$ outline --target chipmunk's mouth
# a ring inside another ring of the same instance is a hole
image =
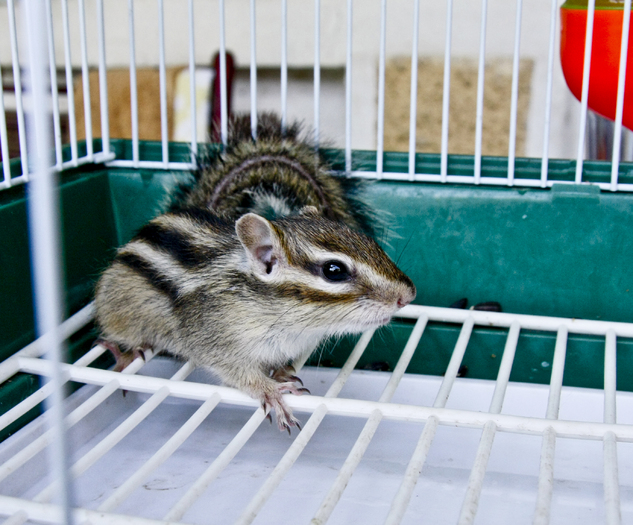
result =
[[[356,323],[347,327],[344,329],[346,333],[359,333],[364,332],[371,329],[377,329],[390,323],[392,316],[372,317],[368,316],[361,320],[356,321]]]
[[[384,308],[369,308],[357,317],[350,324],[350,329],[355,333],[362,332],[371,329],[376,329],[389,324],[392,320],[394,312]]]
[[[392,318],[392,316],[388,315],[390,316],[385,316],[381,318],[371,320],[367,320],[362,323],[367,326],[369,328],[373,327],[377,328],[389,324]]]

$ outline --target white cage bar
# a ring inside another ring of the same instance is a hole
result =
[[[488,0],[482,0],[481,9],[480,34],[479,41],[479,56],[477,80],[476,124],[475,147],[475,151],[474,184],[480,184],[481,180],[482,135],[483,131],[484,89],[485,67],[485,56],[486,34],[487,22]]]
[[[225,25],[225,4],[224,0],[220,0],[219,6],[220,10],[219,16],[220,32],[220,94],[221,116],[221,140],[222,144],[226,145],[228,137],[228,107],[226,58]]]
[[[622,121],[624,101],[625,76],[628,53],[628,45],[630,29],[630,18],[625,16],[623,18],[619,65],[618,70],[618,81],[614,135],[612,159],[611,182],[611,191],[617,190],[618,176],[618,171],[620,160],[620,153],[622,134]],[[625,0],[624,5],[624,12],[630,12],[631,8],[631,0]]]
[[[3,160],[9,158],[9,154],[7,134],[7,127],[5,111],[3,82],[0,82],[0,131],[1,129],[0,138],[0,146]],[[3,162],[3,179],[0,187],[8,187],[11,183],[11,179],[10,162]],[[0,66],[0,79],[2,74],[2,70]]]
[[[29,126],[28,141],[33,160],[32,175],[29,185],[28,216],[30,237],[32,245],[31,252],[34,298],[36,317],[36,329],[46,349],[47,364],[51,365],[51,375],[46,381],[53,385],[50,398],[45,399],[54,438],[49,454],[51,469],[58,484],[55,490],[65,523],[72,524],[73,487],[68,472],[69,450],[63,413],[66,379],[61,368],[65,346],[60,333],[60,325],[62,321],[62,284],[59,198],[56,191],[57,173],[49,169],[51,148],[50,123],[51,111],[46,79],[50,72],[48,61],[46,27],[46,10],[42,10],[39,2],[32,0],[21,3],[26,24],[27,86],[26,92],[28,104],[27,122]]]
[[[164,6],[162,0],[158,0],[158,7],[159,31],[159,60],[160,104],[161,137],[162,155],[163,165],[165,170],[169,164],[168,135],[167,108],[167,97],[166,76],[165,53]]]
[[[378,99],[377,116],[378,120],[377,124],[376,171],[378,179],[382,178],[383,170],[384,142],[385,94],[385,73],[386,51],[386,27],[387,5],[386,0],[381,0],[380,27],[380,43],[379,58],[378,81]],[[416,115],[412,107],[411,114]]]
[[[16,96],[16,104],[20,150],[20,156],[24,181],[28,180],[29,173],[24,111],[22,99],[22,85],[20,61],[18,55],[18,43],[16,27],[14,0],[8,0],[7,4],[8,12],[9,33],[11,45],[11,56],[13,72],[13,79]]]
[[[452,26],[453,0],[448,0],[447,5],[445,37],[444,64],[443,86],[442,107],[442,125],[440,178],[441,182],[446,182],[447,178],[448,162],[448,144],[449,122],[450,94],[451,62]]]
[[[91,108],[91,103],[88,66],[87,47],[87,39],[84,0],[79,0],[78,4],[79,8],[80,41],[81,57],[82,82],[83,92],[84,107]],[[87,153],[86,157],[89,162],[93,160],[92,122],[92,110],[84,111],[84,118],[86,142]]]
[[[58,91],[56,79],[55,54],[53,31],[52,12],[52,8],[50,0],[46,0],[47,31],[48,51],[52,103],[54,133],[55,155],[55,166],[59,171],[62,167],[63,160],[62,155],[62,141],[60,120]]]
[[[548,172],[549,141],[551,126],[552,98],[552,90],[554,66],[554,58],[556,38],[557,16],[557,0],[552,0],[550,16],[550,28],[548,54],[547,79],[546,84],[545,111],[543,137],[543,146],[541,164],[541,187],[545,188],[547,184]]]
[[[99,72],[100,113],[101,125],[101,132],[103,153],[106,158],[110,158],[110,144],[109,139],[110,135],[109,124],[108,90],[107,85],[106,59],[105,50],[106,46],[105,42],[104,11],[103,0],[97,0],[97,16],[98,38],[99,62],[98,68]]]
[[[254,140],[257,138],[257,66],[256,51],[257,47],[256,36],[256,4],[255,0],[251,0],[250,5],[250,100],[251,122],[251,134]]]
[[[417,111],[418,71],[418,52],[419,30],[419,0],[414,0],[414,12],[413,16],[411,66],[410,106],[409,127],[409,159],[408,163],[409,169],[409,180],[413,181],[415,177],[415,163],[416,141]]]
[[[522,7],[522,0],[517,0],[516,4],[515,27],[515,33],[513,57],[512,76],[510,122],[509,138],[508,161],[508,185],[513,185],[514,181],[516,146],[517,125],[518,103],[519,73],[519,64],[521,33]]]
[[[288,50],[287,39],[288,28],[287,15],[287,0],[281,0],[281,65],[280,69],[281,75],[281,86],[280,90],[281,98],[281,124],[282,130],[286,130],[288,120],[287,111],[288,85],[288,61],[287,54]]]
[[[321,15],[321,9],[320,0],[315,0],[314,7],[315,26],[314,31],[314,63],[313,67],[314,85],[313,91],[314,103],[314,121],[313,125],[314,131],[314,144],[318,147],[320,140],[320,100],[321,78],[321,61],[320,57],[321,37],[320,23]]]
[[[352,172],[352,147],[351,143],[352,139],[352,53],[353,31],[353,0],[347,0],[346,37],[346,51],[345,74],[345,171],[349,173]]]
[[[140,167],[139,150],[138,113],[137,69],[136,65],[135,36],[134,7],[134,0],[128,0],[128,12],[130,63],[129,67],[130,73],[130,93],[131,115],[132,146],[133,150],[133,157],[132,166],[136,168]]]
[[[62,0],[61,4],[62,8],[64,53],[66,80],[66,86],[73,86],[71,58],[68,4],[67,0]],[[78,164],[78,153],[76,123],[75,108],[74,90],[68,90],[69,128],[71,151],[71,160],[76,168]]]
[[[198,139],[197,134],[197,110],[196,95],[195,72],[195,63],[194,59],[195,55],[194,17],[193,0],[188,0],[188,26],[189,48],[188,64],[189,68],[190,96],[192,105],[191,120],[191,164],[195,166],[196,160]],[[105,58],[102,62],[105,63]]]

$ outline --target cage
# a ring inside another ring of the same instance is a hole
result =
[[[622,127],[625,99],[630,0],[608,4],[620,11],[613,110],[615,126],[588,111],[592,46],[580,45],[580,103],[568,92],[559,62],[561,8],[581,10],[587,43],[608,3],[548,0],[338,1],[65,0],[0,2],[0,146],[3,161],[0,188],[0,354],[0,513],[8,523],[415,523],[625,523],[633,519],[633,341],[631,200],[633,187],[629,132]],[[92,297],[93,283],[119,246],[162,209],[171,190],[195,167],[198,156],[220,152],[230,108],[236,111],[276,110],[284,122],[303,118],[333,170],[369,180],[364,197],[389,225],[378,239],[411,276],[419,290],[415,303],[403,308],[387,329],[332,343],[310,359],[299,374],[313,394],[286,399],[304,425],[289,438],[270,427],[254,399],[217,383],[205,372],[151,353],[117,373],[103,346],[93,346]],[[205,121],[214,110],[222,129],[217,143],[209,142]],[[503,313],[486,308],[500,303]]]

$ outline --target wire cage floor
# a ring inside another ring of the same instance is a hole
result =
[[[74,518],[79,522],[104,523],[273,523],[283,515],[297,523],[412,523],[422,520],[436,523],[496,523],[529,523],[543,515],[555,523],[595,523],[605,519],[626,522],[633,517],[633,443],[633,394],[615,390],[615,353],[617,337],[631,337],[631,325],[413,306],[401,312],[415,322],[393,372],[353,370],[374,333],[364,334],[341,369],[305,368],[300,373],[312,396],[286,396],[304,426],[290,438],[271,427],[255,401],[232,389],[212,384],[208,374],[163,358],[137,360],[121,374],[87,366],[105,350],[99,346],[64,371],[71,381],[86,385],[69,398],[67,420],[78,509]],[[46,473],[45,449],[52,439],[44,415],[0,445],[0,505],[10,523],[56,523],[60,515],[54,503],[55,485]],[[605,349],[604,390],[562,387],[568,334],[578,332],[602,337]],[[555,332],[557,344],[552,358],[550,386],[508,382],[521,329]],[[444,377],[404,374],[414,353],[434,351],[420,343],[427,325],[440,322],[458,324],[460,332]],[[458,377],[462,359],[474,328],[497,326],[505,333],[504,347],[490,348],[501,360],[496,382]],[[3,378],[19,371],[50,376],[50,363],[37,358],[37,343],[2,364]],[[45,387],[2,417],[4,424],[37,403],[50,387]],[[67,323],[82,324],[90,317],[89,306]],[[620,416],[615,425],[616,402]]]

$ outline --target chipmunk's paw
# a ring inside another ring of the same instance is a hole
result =
[[[279,383],[298,383],[303,387],[303,381],[299,377],[295,375],[296,371],[292,365],[286,365],[278,369],[274,370],[271,376],[273,379]]]
[[[280,382],[278,385],[278,391],[283,394],[284,393],[288,393],[296,395],[310,394],[310,392],[307,388],[301,387],[297,387],[294,381],[290,381],[286,382]]]
[[[267,415],[268,419],[272,422],[272,417],[269,411],[274,410],[278,427],[281,431],[286,430],[290,436],[292,427],[297,427],[301,431],[301,426],[299,420],[293,416],[291,409],[285,403],[282,396],[283,393],[291,393],[297,395],[302,395],[310,392],[306,389],[297,387],[293,382],[278,383],[275,393],[269,395],[265,395],[262,404],[263,408]]]
[[[118,344],[102,339],[98,339],[95,343],[104,347],[110,351],[114,357],[116,361],[113,371],[120,372],[132,363],[136,358],[140,357],[145,361],[144,351],[150,349],[146,347],[138,347],[130,351],[121,351]]]

